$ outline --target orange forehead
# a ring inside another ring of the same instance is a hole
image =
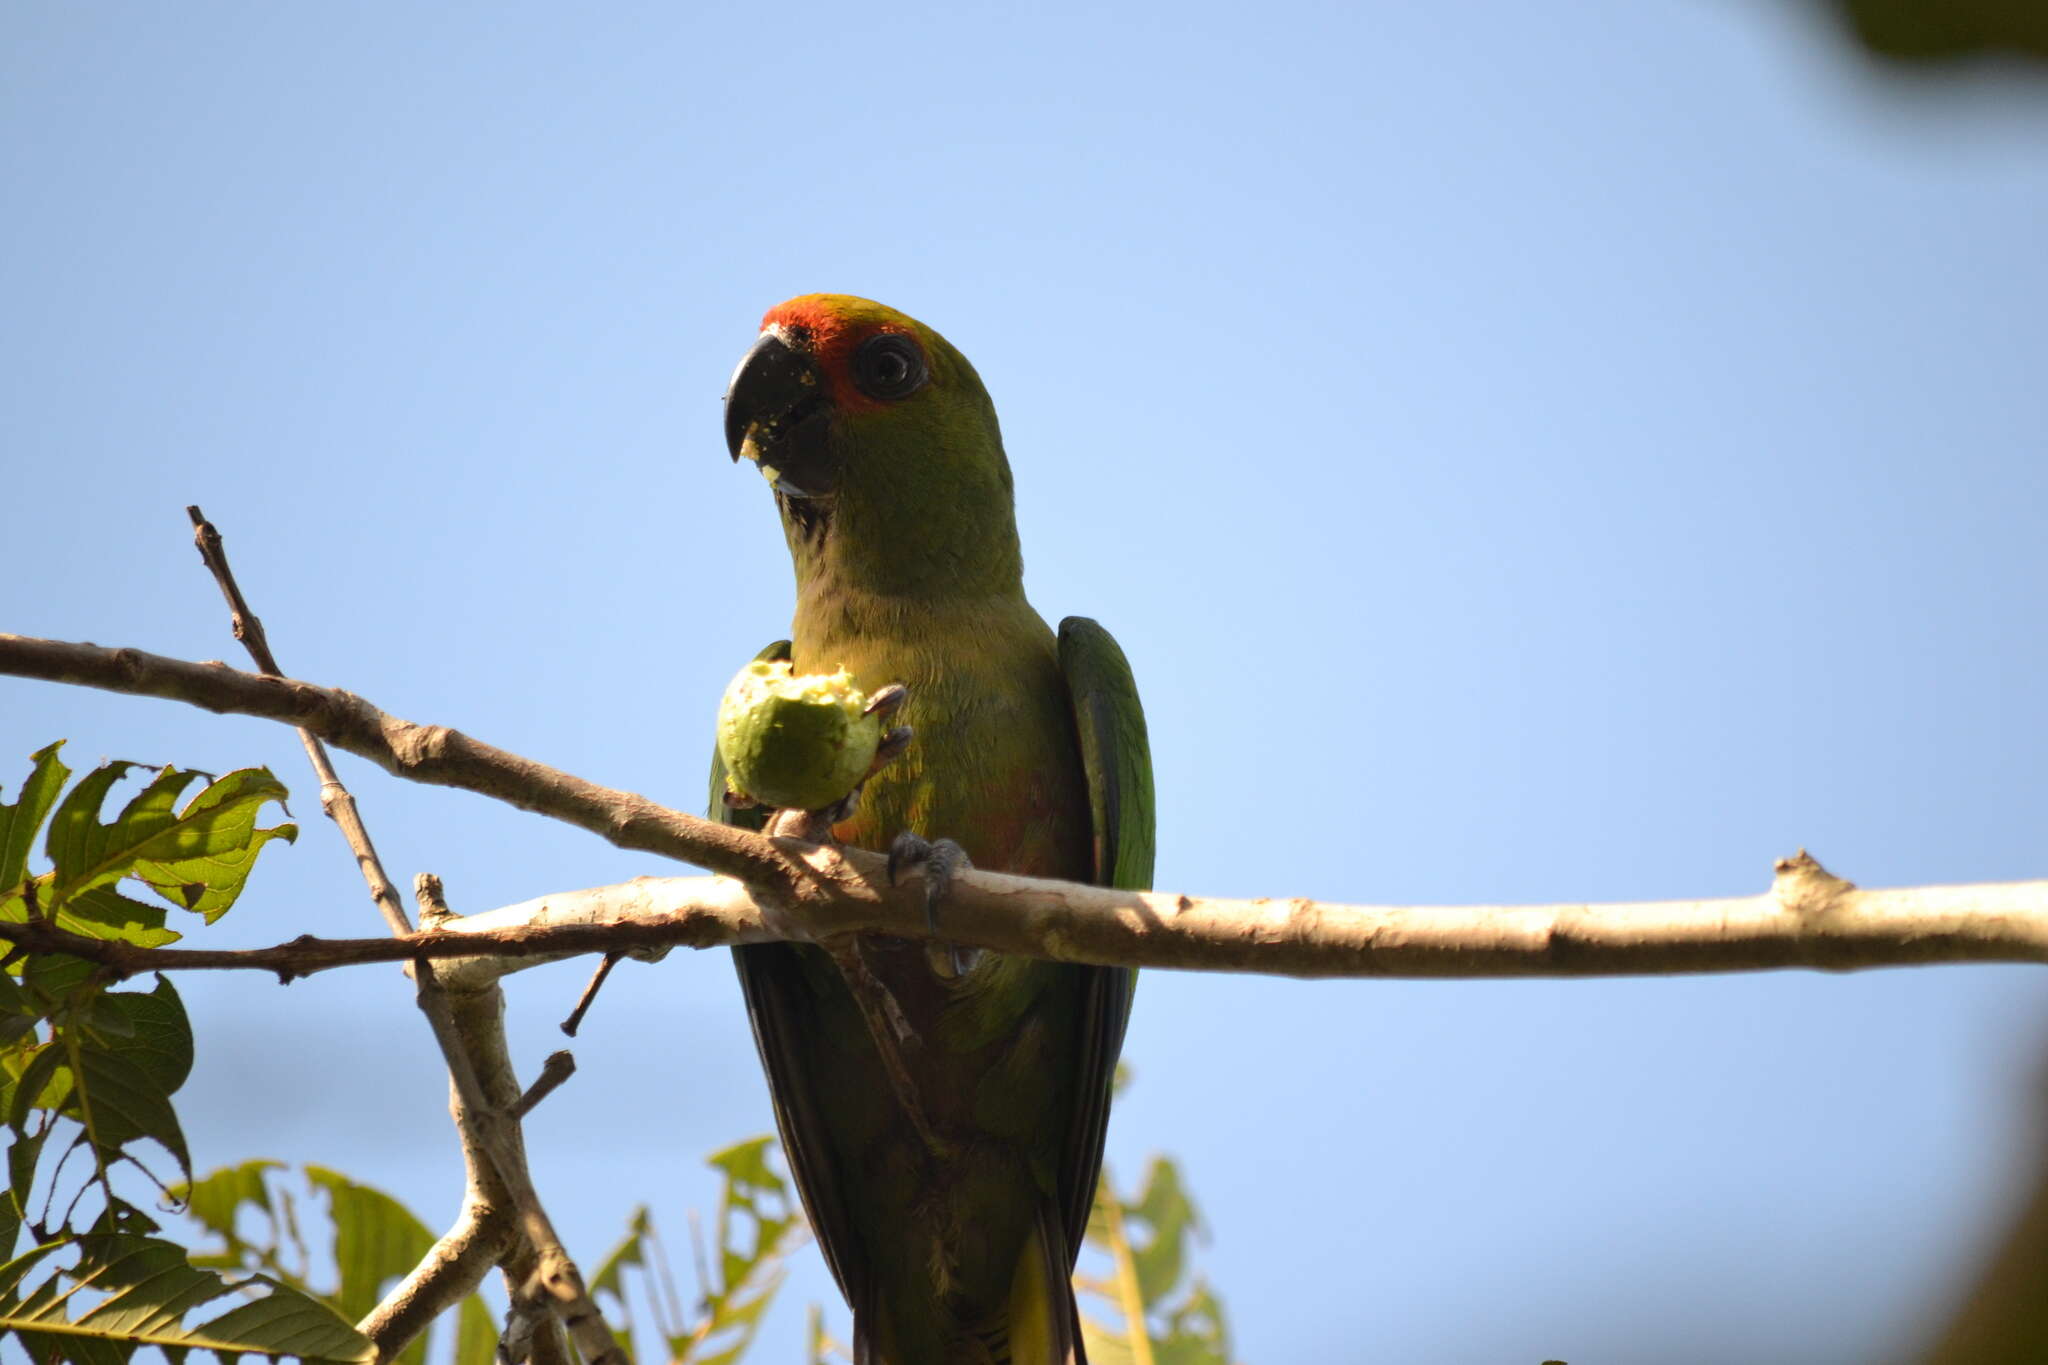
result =
[[[885,406],[861,391],[852,379],[852,354],[861,343],[877,333],[892,332],[908,335],[924,344],[913,325],[881,306],[848,296],[828,295],[805,295],[779,304],[763,315],[762,329],[779,326],[789,333],[801,332],[808,341],[808,349],[825,379],[835,404],[844,412],[862,411]]]

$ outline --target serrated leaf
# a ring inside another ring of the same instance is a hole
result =
[[[22,984],[30,994],[38,1011],[46,1016],[56,1008],[78,997],[88,986],[99,970],[97,965],[81,958],[62,953],[33,956],[23,964]]]
[[[56,869],[50,892],[54,900],[121,877],[132,862],[134,850],[171,821],[168,803],[198,775],[165,768],[114,822],[101,823],[99,813],[111,788],[139,764],[119,759],[101,765],[79,781],[62,799],[50,821],[44,851]],[[149,800],[154,793],[161,801]]]
[[[164,1078],[175,1060],[143,1049],[111,1049],[81,1044],[76,1057],[80,1075],[63,1111],[74,1114],[83,1122],[104,1166],[112,1164],[121,1154],[120,1149],[137,1138],[148,1137],[162,1145],[178,1162],[182,1176],[191,1178],[189,1153]],[[182,1063],[189,1070],[189,1050]]]
[[[176,1092],[188,1078],[194,1061],[194,1043],[189,1019],[177,992],[168,977],[159,976],[156,986],[149,992],[122,991],[103,994],[95,1003],[93,1022],[108,1018],[118,1019],[128,1030],[121,1052],[141,1065],[157,1080],[166,1095]]]
[[[11,804],[0,802],[0,893],[11,890],[27,880],[27,858],[36,837],[71,771],[56,757],[64,741],[58,740],[31,755],[34,766],[16,801]]]
[[[194,1328],[182,1326],[186,1314],[240,1287],[191,1265],[182,1248],[159,1239],[142,1237],[80,1238],[81,1263],[60,1275],[107,1296],[74,1320],[67,1313],[73,1291],[58,1293],[58,1275],[23,1297],[16,1292],[30,1270],[64,1243],[42,1246],[0,1268],[0,1330],[14,1330],[34,1356],[77,1362],[122,1361],[136,1346],[151,1345],[172,1353],[196,1350],[293,1358],[325,1365],[361,1365],[374,1359],[373,1345],[329,1309],[294,1289],[257,1277],[270,1292]]]
[[[57,927],[90,938],[125,941],[143,947],[160,947],[177,941],[183,935],[165,926],[166,911],[163,906],[140,901],[121,893],[114,885],[100,885],[64,898],[59,905],[55,917]]]
[[[287,789],[265,768],[250,768],[229,773],[196,795],[179,815],[174,853],[166,854],[155,843],[140,852],[133,872],[167,899],[214,922],[231,907],[241,891],[263,846],[273,838],[295,841],[298,828],[290,822],[262,830],[255,825],[262,806],[273,801],[282,805],[288,797]]]
[[[52,909],[126,876],[135,875],[175,905],[200,913],[211,923],[227,910],[239,894],[263,845],[273,837],[296,838],[296,827],[289,824],[261,830],[255,824],[262,805],[286,800],[287,790],[265,769],[243,769],[214,781],[177,810],[175,801],[199,774],[166,767],[110,822],[101,822],[98,814],[112,785],[138,764],[115,760],[79,780],[51,817],[45,848],[55,868],[49,891]],[[113,918],[102,905],[102,922]]]
[[[122,1199],[116,1198],[110,1201],[93,1223],[89,1231],[91,1235],[128,1235],[147,1236],[159,1230],[159,1224],[142,1210]]]

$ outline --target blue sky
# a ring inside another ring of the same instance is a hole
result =
[[[0,439],[9,559],[0,628],[204,658],[235,654],[181,512],[196,501],[218,522],[288,671],[692,809],[723,682],[788,620],[787,560],[765,489],[724,458],[717,399],[762,310],[801,291],[861,292],[919,315],[973,357],[1003,413],[1033,598],[1047,616],[1095,615],[1123,639],[1147,699],[1161,789],[1161,887],[1418,904],[1748,894],[1797,846],[1870,886],[2042,877],[2041,599],[2048,98],[2005,84],[1958,94],[1877,82],[1802,7],[1759,3],[1238,7],[280,5],[17,5],[1,16]],[[1248,1360],[1871,1362],[1903,1357],[2006,1216],[2032,1159],[2048,1004],[2037,972],[1996,969],[1561,983],[1323,983],[1152,973],[1141,986],[1109,1161],[1129,1177],[1155,1149],[1178,1156],[1214,1233],[1203,1255]],[[270,1154],[342,1167],[446,1221],[460,1171],[431,1044],[395,971],[181,982],[201,1035],[184,1117],[202,1165]],[[582,1071],[529,1125],[537,1175],[574,1250],[593,1259],[642,1199],[675,1231],[713,1195],[700,1156],[770,1122],[728,962],[710,953],[618,973],[576,1048]],[[289,734],[261,723],[0,679],[0,782],[12,790],[35,747],[214,768],[269,762],[296,790],[306,837],[267,861],[217,942],[377,931]],[[467,910],[668,868],[461,793],[409,789],[342,760],[394,872],[438,871]],[[513,989],[516,1044],[536,1067],[585,971],[536,970]],[[804,1302],[831,1289],[807,1261],[756,1358],[797,1360]]]

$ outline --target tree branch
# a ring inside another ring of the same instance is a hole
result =
[[[955,879],[945,907],[947,941],[1061,961],[1312,977],[1542,977],[1722,972],[1794,967],[1835,970],[1962,962],[2048,962],[2048,881],[1862,891],[1802,855],[1781,862],[1769,892],[1716,900],[1514,907],[1382,907],[1274,899],[1233,900],[1114,890],[968,869]],[[530,901],[389,941],[307,939],[244,952],[156,949],[61,937],[47,925],[0,925],[0,935],[35,951],[67,951],[123,971],[250,967],[289,975],[399,956],[446,961],[439,974],[470,987],[513,969],[494,960],[782,940],[815,941],[855,931],[928,938],[918,882],[890,887],[881,855],[755,835],[662,807],[641,796],[593,784],[442,728],[399,720],[346,692],[125,650],[0,634],[0,672],[154,696],[301,725],[401,776],[473,791],[586,828],[618,845],[698,863],[743,878],[653,878]]]
[[[766,838],[666,808],[635,794],[604,787],[472,739],[449,727],[421,725],[388,715],[355,694],[291,679],[247,673],[218,662],[194,663],[125,648],[109,648],[0,633],[0,673],[179,701],[217,712],[249,715],[293,725],[406,779],[472,791],[581,827],[621,847],[675,858],[753,883],[773,885],[788,880],[789,870]]]
[[[1308,978],[1448,978],[1649,975],[1796,968],[1852,970],[1928,963],[2048,963],[2048,881],[1866,890],[1835,879],[1807,857],[1781,862],[1771,890],[1755,896],[1689,901],[1484,907],[1390,907],[1293,900],[1235,900],[1121,891],[972,870],[959,873],[946,904],[947,940],[1048,959],[1154,968],[1249,972]],[[390,939],[299,939],[265,948],[225,950],[152,949],[71,934],[45,922],[0,923],[0,938],[33,953],[67,953],[104,965],[122,977],[149,971],[244,969],[294,976],[363,963],[432,959],[449,990],[472,990],[512,971],[584,952],[651,956],[672,945],[706,948],[784,938],[736,881],[713,877],[645,877],[448,920],[433,930]],[[820,871],[802,901],[833,934],[871,932],[910,938],[928,937],[916,884],[890,888],[879,856],[861,850],[792,846],[798,864]]]

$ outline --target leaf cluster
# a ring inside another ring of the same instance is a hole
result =
[[[637,1297],[647,1308],[652,1330],[673,1365],[734,1365],[750,1347],[765,1313],[786,1278],[787,1257],[802,1245],[808,1233],[787,1181],[768,1161],[774,1139],[764,1135],[736,1143],[712,1154],[706,1162],[723,1177],[710,1256],[696,1246],[699,1295],[687,1311],[677,1296],[675,1276],[652,1218],[644,1206],[635,1210],[625,1236],[602,1261],[590,1283],[593,1296],[609,1299],[620,1345],[631,1352],[642,1334],[635,1324],[633,1302]]]
[[[303,1169],[308,1189],[324,1198],[331,1236],[309,1247],[298,1197],[283,1176],[284,1162],[254,1159],[210,1172],[183,1191],[189,1216],[210,1234],[210,1245],[191,1254],[191,1264],[270,1278],[317,1300],[347,1322],[360,1321],[376,1307],[388,1286],[413,1271],[433,1248],[435,1236],[417,1216],[392,1196],[326,1168],[307,1164]],[[461,1303],[455,1325],[454,1365],[491,1365],[498,1339],[493,1312],[480,1295],[472,1294]],[[394,1359],[401,1365],[425,1365],[434,1336],[431,1326]],[[329,1259],[334,1273],[330,1287],[321,1288],[316,1272]]]
[[[36,1360],[121,1365],[142,1345],[158,1346],[175,1361],[197,1348],[229,1361],[244,1353],[327,1361],[368,1360],[370,1344],[329,1308],[273,1279],[258,1276],[234,1282],[189,1261],[184,1248],[160,1237],[157,1220],[127,1196],[137,1174],[160,1192],[166,1185],[144,1160],[145,1139],[190,1179],[190,1155],[172,1100],[194,1063],[192,1030],[175,988],[162,978],[150,990],[118,990],[109,973],[75,956],[10,954],[0,975],[0,1105],[10,1132],[6,1186],[0,1197],[0,1305],[0,1330],[13,1331]],[[179,800],[202,774],[163,767],[110,821],[100,818],[108,793],[137,763],[104,763],[65,792],[72,771],[57,757],[61,742],[36,752],[29,777],[12,803],[0,801],[0,921],[45,923],[91,937],[155,946],[180,937],[164,923],[171,908],[215,920],[233,906],[263,845],[297,833],[292,825],[258,828],[259,810],[287,793],[268,771],[248,768],[211,781],[180,805]],[[186,1326],[187,1315],[232,1295],[233,1305],[199,1326]],[[35,872],[29,861],[40,835],[48,869]],[[35,1244],[13,1255],[24,1228]],[[64,1173],[75,1157],[82,1164],[68,1182]]]
[[[1128,1200],[1118,1194],[1111,1172],[1105,1165],[1099,1181],[1087,1231],[1087,1246],[1108,1259],[1107,1273],[1077,1274],[1075,1284],[1107,1310],[1107,1316],[1083,1315],[1083,1333],[1090,1360],[1102,1365],[1232,1365],[1229,1335],[1222,1303],[1203,1277],[1189,1270],[1191,1246],[1203,1229],[1199,1212],[1186,1190],[1178,1166],[1170,1158],[1154,1156],[1138,1193]]]

